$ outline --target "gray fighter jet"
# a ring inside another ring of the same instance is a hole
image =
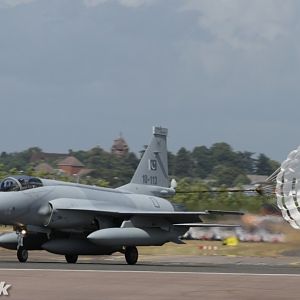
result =
[[[159,127],[154,127],[152,140],[145,152],[130,183],[116,189],[112,189],[24,176],[7,177],[0,184],[0,224],[13,225],[14,232],[5,233],[0,236],[0,246],[9,249],[17,250],[17,256],[20,262],[26,262],[28,258],[28,250],[45,250],[56,254],[65,255],[67,263],[76,263],[79,255],[110,255],[116,252],[124,253],[127,264],[135,264],[138,259],[138,251],[136,246],[159,246],[168,242],[183,243],[179,238],[192,226],[223,226],[218,224],[203,224],[200,218],[210,214],[241,214],[237,212],[215,211],[190,212],[180,211],[169,201],[164,198],[175,194],[176,185],[173,179],[170,187],[168,174],[167,149],[166,145],[167,129]]]

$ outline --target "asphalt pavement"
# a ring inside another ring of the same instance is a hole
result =
[[[53,255],[45,252],[35,251],[31,252],[28,263],[18,263],[14,251],[0,251],[0,293],[2,287],[6,288],[10,299],[44,299],[103,299],[107,300],[114,299],[134,300],[139,299],[147,300],[154,299],[242,299],[298,299],[300,292],[300,259],[296,257],[262,258],[256,257],[197,256],[141,256],[137,265],[131,266],[126,264],[123,255],[80,257],[77,264],[67,264],[62,256]]]

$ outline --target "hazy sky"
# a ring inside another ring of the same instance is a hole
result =
[[[169,149],[175,153],[182,145],[191,150],[196,145],[210,145],[215,142],[227,142],[237,150],[246,150],[264,153],[274,159],[281,160],[300,143],[300,0],[27,0],[0,0],[0,122],[1,134],[0,151],[20,151],[32,146],[40,146],[44,151],[63,152],[69,150],[88,149],[98,144],[108,150],[121,130],[132,151],[136,151],[149,142],[152,125],[158,124],[169,128]]]

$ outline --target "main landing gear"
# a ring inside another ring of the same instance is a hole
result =
[[[129,246],[125,248],[125,258],[128,265],[133,265],[137,263],[138,259],[138,251],[136,247],[134,246]],[[20,246],[17,251],[17,257],[19,261],[19,262],[24,263],[27,261],[28,257],[28,251],[24,246]],[[76,263],[78,259],[78,255],[74,254],[66,254],[65,257],[66,261],[71,264],[75,264]]]
[[[17,251],[17,257],[19,261],[19,262],[23,263],[27,261],[28,257],[28,251],[24,246],[20,246]]]
[[[75,264],[76,263],[78,259],[78,255],[74,254],[66,254],[65,257],[66,261],[71,264]]]
[[[138,260],[138,251],[136,247],[134,246],[129,246],[125,248],[125,257],[127,264],[132,265],[136,264],[136,263]]]

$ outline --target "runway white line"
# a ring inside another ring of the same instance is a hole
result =
[[[137,273],[142,274],[140,273],[151,274],[169,274],[182,275],[180,274],[187,275],[210,275],[217,276],[215,275],[228,276],[250,276],[273,277],[300,277],[300,274],[293,274],[287,273],[289,274],[263,273],[241,273],[211,272],[201,272],[169,271],[159,271],[127,270],[90,270],[68,269],[29,269],[9,268],[0,268],[0,272],[3,271],[23,271],[36,272],[34,271],[42,272],[40,271],[47,272],[75,272],[98,273]]]

